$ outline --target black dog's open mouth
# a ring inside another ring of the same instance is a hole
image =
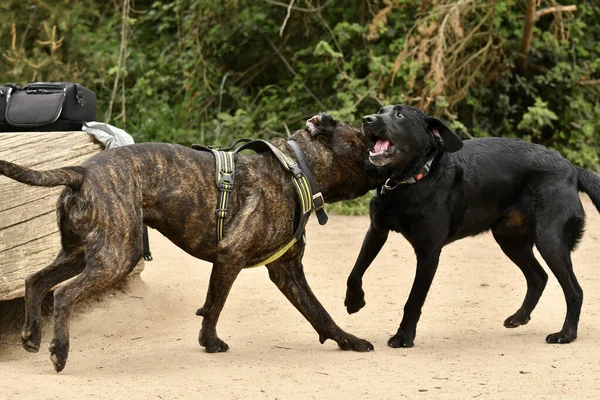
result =
[[[396,149],[391,140],[382,137],[372,132],[365,131],[365,133],[373,145],[373,146],[369,154],[370,157],[380,157],[378,156],[388,157],[392,155]]]

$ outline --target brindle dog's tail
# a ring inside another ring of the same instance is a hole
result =
[[[22,183],[35,186],[51,187],[64,185],[76,189],[80,187],[83,181],[84,171],[83,167],[76,166],[74,167],[68,167],[44,171],[36,171],[4,160],[0,160],[0,174],[8,177]]]
[[[583,168],[577,167],[577,174],[578,190],[587,193],[591,199],[593,203],[600,213],[600,177],[589,171]]]

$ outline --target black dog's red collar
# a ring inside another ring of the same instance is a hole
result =
[[[401,185],[414,184],[418,182],[428,174],[431,168],[432,162],[433,164],[434,157],[428,160],[417,175],[406,180],[400,181],[401,182],[396,182],[389,177],[384,184],[381,189],[381,194],[384,194],[387,189],[387,191],[395,189],[397,186]]]

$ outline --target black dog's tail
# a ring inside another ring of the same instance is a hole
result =
[[[83,167],[68,167],[44,171],[36,171],[4,160],[0,160],[0,174],[25,184],[36,186],[50,187],[64,185],[75,189],[80,187],[83,181]]]
[[[589,171],[583,168],[577,167],[578,189],[579,191],[587,193],[591,199],[593,203],[600,213],[600,177]]]

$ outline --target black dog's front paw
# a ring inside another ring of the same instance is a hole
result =
[[[397,333],[388,340],[388,345],[393,348],[404,348],[413,347],[414,343],[415,334],[414,332],[404,331],[399,330]]]
[[[344,304],[349,314],[356,313],[367,304],[364,299],[364,292],[361,287],[352,288],[348,286],[345,299]]]
[[[518,312],[513,315],[507,318],[504,322],[504,326],[507,328],[515,328],[520,326],[525,325],[530,321],[530,319],[529,315],[525,315],[524,311],[519,310]]]
[[[568,332],[563,332],[561,331],[547,336],[546,341],[547,343],[556,344],[564,344],[573,342],[576,338],[577,337],[576,333]]]

